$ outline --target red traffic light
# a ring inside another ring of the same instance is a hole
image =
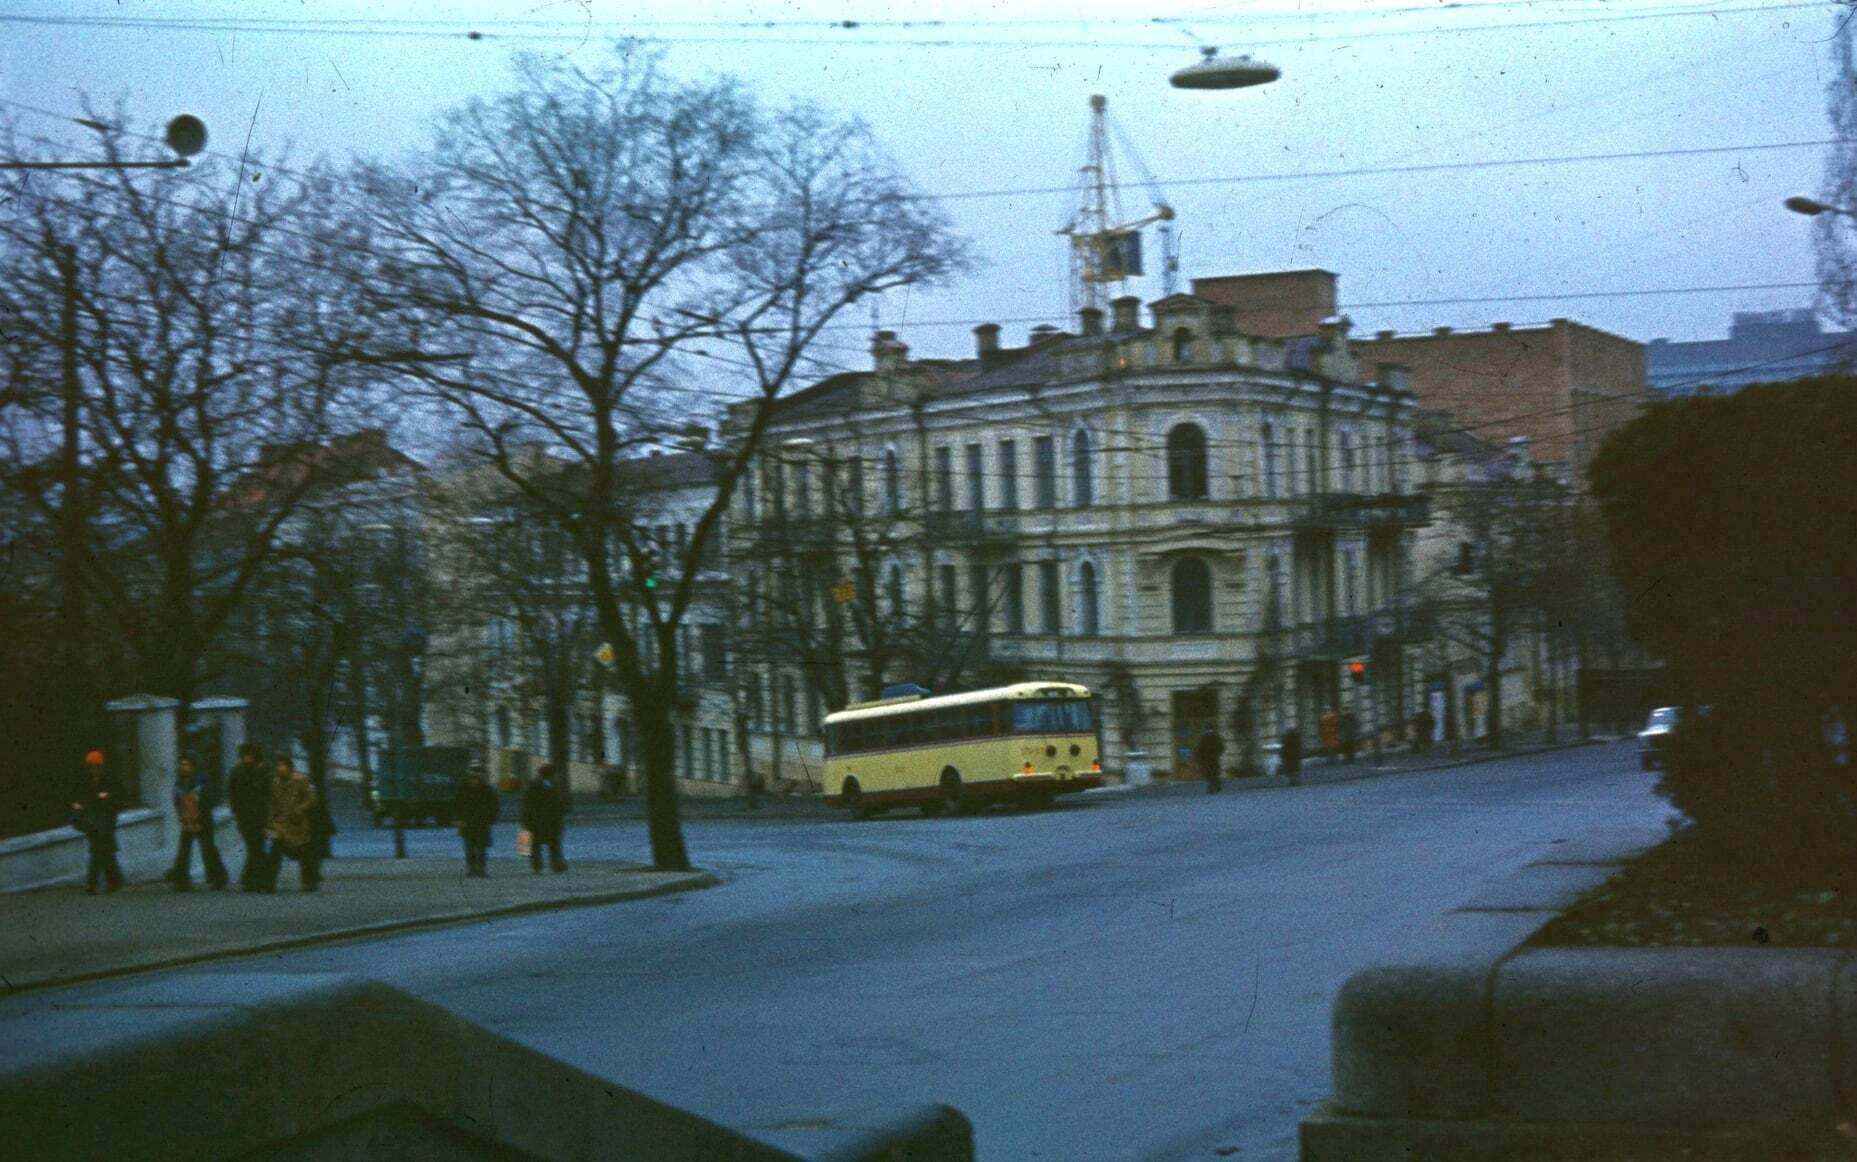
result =
[[[1367,668],[1364,662],[1355,661],[1349,664],[1349,672],[1353,681],[1357,683],[1365,683],[1367,676]]]

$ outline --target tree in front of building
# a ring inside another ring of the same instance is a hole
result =
[[[590,70],[560,60],[520,59],[514,89],[447,113],[428,152],[402,167],[370,166],[357,175],[384,257],[354,271],[370,312],[393,334],[367,349],[377,366],[397,372],[459,427],[473,455],[521,494],[535,518],[564,533],[581,562],[616,686],[629,704],[640,746],[653,863],[662,868],[689,866],[676,803],[674,713],[681,700],[678,633],[701,590],[699,573],[740,480],[759,449],[776,397],[809,371],[819,334],[862,297],[952,277],[968,261],[937,208],[911,188],[862,124],[807,105],[768,110],[731,79],[685,84],[666,75],[653,54],[622,43],[611,66]],[[714,491],[672,559],[640,535],[646,502],[627,465],[650,449],[673,446],[689,426],[742,399],[754,401],[739,440],[715,457]],[[551,466],[534,472],[524,457],[539,445]]]
[[[1662,404],[1609,438],[1592,468],[1593,493],[1600,502],[1636,640],[1669,665],[1672,686],[1690,713],[1659,787],[1706,838],[1770,864],[1778,851],[1802,865],[1846,867],[1856,845],[1849,822],[1850,768],[1830,744],[1833,723],[1857,707],[1857,484],[1857,380],[1834,378],[1753,387],[1734,395]]]

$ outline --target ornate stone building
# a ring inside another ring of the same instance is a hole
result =
[[[1081,313],[1075,334],[1038,327],[1024,347],[1001,347],[998,326],[979,326],[970,360],[914,360],[892,332],[877,333],[872,371],[839,374],[780,401],[757,474],[735,497],[730,540],[738,613],[738,687],[754,762],[816,765],[818,715],[893,682],[916,681],[940,690],[1033,676],[1083,681],[1102,694],[1106,768],[1117,773],[1135,753],[1168,770],[1206,727],[1266,743],[1296,723],[1313,749],[1317,717],[1327,705],[1354,710],[1366,734],[1402,721],[1418,707],[1413,649],[1426,621],[1409,605],[1412,541],[1427,512],[1410,474],[1412,397],[1399,366],[1363,371],[1341,317],[1289,338],[1244,334],[1234,303],[1181,293],[1151,304],[1145,325],[1135,297]],[[749,412],[732,415],[722,439],[738,438]]]

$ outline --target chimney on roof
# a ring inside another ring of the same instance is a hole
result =
[[[1381,363],[1376,365],[1376,380],[1381,387],[1390,391],[1403,392],[1410,392],[1409,371],[1407,366],[1395,363]]]
[[[997,356],[999,348],[1000,325],[992,323],[985,323],[973,328],[976,344],[976,353],[983,362]]]
[[[1125,295],[1111,301],[1112,317],[1112,330],[1116,332],[1134,331],[1139,329],[1139,310],[1141,302],[1138,296]]]
[[[1396,331],[1392,329],[1382,329],[1375,332],[1375,336],[1376,340],[1389,340],[1395,337]]]
[[[1092,307],[1084,307],[1079,310],[1080,329],[1083,336],[1093,336],[1102,334],[1103,328],[1103,313],[1100,308]]]
[[[1507,321],[1499,321],[1491,324],[1491,331],[1497,333],[1506,333],[1510,331],[1512,324]]]
[[[877,331],[872,342],[872,352],[875,369],[879,372],[889,372],[898,370],[907,364],[908,347],[897,339],[895,332],[887,330]]]
[[[1352,325],[1351,320],[1345,316],[1338,315],[1324,318],[1318,326],[1318,332],[1322,346],[1326,348],[1338,348],[1344,343]]]
[[[1039,324],[1031,329],[1028,337],[1029,345],[1036,346],[1062,333],[1058,328],[1049,324]]]
[[[1440,337],[1452,335],[1454,329],[1449,326],[1438,326],[1433,328],[1433,334]]]

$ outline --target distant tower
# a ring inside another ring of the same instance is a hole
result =
[[[1118,138],[1140,174],[1154,208],[1147,216],[1129,222],[1123,216],[1110,141],[1106,98],[1100,94],[1090,96],[1091,118],[1084,164],[1079,168],[1069,221],[1056,232],[1069,238],[1069,309],[1072,316],[1084,307],[1102,310],[1109,300],[1125,293],[1127,279],[1144,275],[1141,229],[1157,222],[1162,250],[1162,296],[1174,293],[1178,268],[1177,244],[1171,227],[1175,214],[1125,135],[1116,126]]]

